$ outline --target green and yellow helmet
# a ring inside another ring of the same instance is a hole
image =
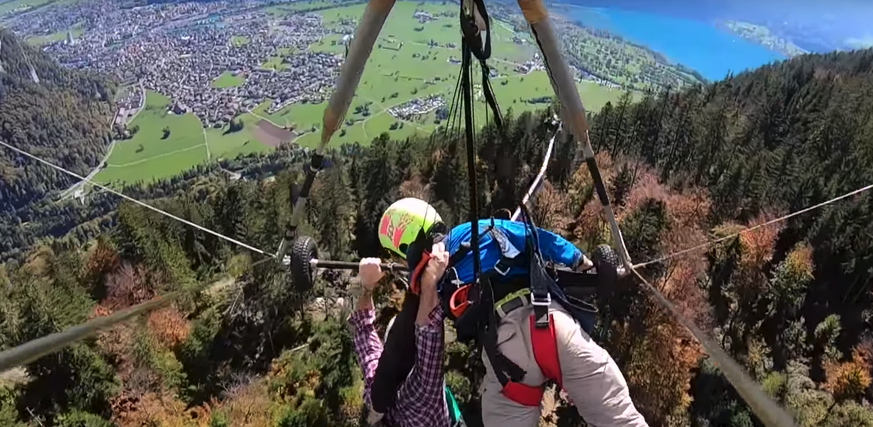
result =
[[[441,218],[434,208],[425,201],[415,198],[404,198],[392,204],[384,213],[381,218],[378,232],[380,242],[383,247],[405,259],[407,249],[416,239],[421,231],[427,232],[435,224],[441,222]]]

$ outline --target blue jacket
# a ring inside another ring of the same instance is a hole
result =
[[[539,248],[544,260],[569,266],[574,264],[583,253],[567,240],[551,232],[537,228],[539,243]],[[492,236],[486,232],[492,223],[492,219],[483,219],[478,222],[479,228],[480,268],[483,273],[492,270],[500,259],[502,254],[499,244],[493,241]],[[494,226],[501,231],[518,251],[524,252],[526,248],[526,241],[529,231],[525,223],[494,219]],[[470,222],[466,222],[453,228],[445,237],[446,250],[452,255],[460,248],[462,243],[471,241],[472,236]],[[470,283],[474,280],[473,263],[473,250],[452,266],[457,270],[458,278],[465,283]],[[527,274],[527,269],[515,267],[509,270],[506,277],[510,277]]]

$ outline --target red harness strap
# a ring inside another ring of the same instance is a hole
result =
[[[561,374],[557,348],[557,341],[555,333],[553,316],[549,314],[549,328],[535,328],[535,319],[533,314],[530,318],[531,345],[536,362],[545,377],[556,382],[561,386]],[[543,390],[541,386],[530,386],[509,380],[502,389],[502,393],[509,399],[526,406],[539,406],[542,400]]]
[[[424,251],[420,260],[413,271],[412,275],[410,278],[410,282],[409,286],[412,293],[418,295],[420,292],[420,277],[428,263],[431,257],[431,253]]]

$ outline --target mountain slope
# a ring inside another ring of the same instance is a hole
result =
[[[110,126],[114,108],[111,104],[115,85],[99,76],[65,69],[9,32],[0,28],[0,140],[85,176],[99,162],[110,139]],[[43,200],[50,192],[62,189],[73,182],[72,178],[47,167],[23,160],[21,156],[3,147],[0,151],[0,228],[18,229],[21,223],[32,221],[31,204]],[[4,239],[0,252],[17,243]]]
[[[0,137],[3,141],[84,175],[97,163],[109,139],[112,110],[110,103],[114,86],[97,76],[64,69],[45,56],[10,33],[0,29],[0,119]],[[69,179],[60,177],[39,168],[23,168],[9,151],[3,151],[0,158],[3,163],[1,195],[3,210],[19,208],[28,202],[40,198],[47,192],[69,183]]]
[[[645,99],[637,105],[608,105],[592,121],[591,139],[614,154],[625,153],[641,157],[659,170],[661,177],[679,188],[695,185],[706,188],[712,204],[708,213],[713,235],[717,225],[733,222],[743,224],[758,223],[835,198],[873,183],[873,73],[873,50],[805,56],[765,67],[702,88]],[[712,301],[712,305],[723,310],[720,315],[728,338],[752,347],[747,341],[753,338],[772,348],[773,370],[781,370],[795,362],[813,367],[810,376],[818,382],[831,360],[824,357],[821,341],[810,350],[806,337],[821,333],[817,326],[834,315],[843,332],[835,342],[847,355],[871,333],[873,297],[870,278],[873,271],[873,194],[869,191],[791,219],[769,230],[773,253],[762,258],[765,270],[782,262],[807,264],[809,271],[784,283],[777,271],[750,282],[759,287],[725,310],[723,302]],[[710,280],[713,295],[746,286],[726,267],[713,265]],[[804,246],[810,248],[805,256],[791,256]]]

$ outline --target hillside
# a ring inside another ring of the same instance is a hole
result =
[[[816,204],[871,184],[873,173],[873,106],[868,100],[873,91],[873,50],[848,53],[806,56],[753,71],[700,89],[648,98],[635,105],[606,106],[592,121],[592,138],[612,154],[644,159],[671,188],[706,188],[706,201],[684,206],[686,210],[705,207],[708,236],[728,235],[740,225],[759,223]],[[689,280],[689,268],[701,268],[707,273],[697,277],[712,309],[710,321],[720,342],[764,384],[765,389],[796,414],[800,425],[873,426],[870,407],[856,404],[861,396],[870,396],[873,301],[870,278],[873,265],[873,198],[869,191],[820,210],[805,214],[710,252],[705,259],[683,258],[671,267],[677,279]],[[712,382],[710,364],[691,382],[692,414],[718,425],[746,425],[737,420],[748,417],[724,382]],[[664,252],[673,252],[675,242],[660,240],[657,245]],[[660,224],[657,215],[648,217],[648,226]]]
[[[0,29],[0,140],[82,175],[87,175],[100,161],[110,140],[110,125],[113,115],[111,102],[115,85],[95,75],[64,69],[46,56],[5,30]],[[3,231],[4,240],[0,245],[0,253],[5,253],[12,248],[33,243],[21,230],[22,223],[37,222],[33,227],[42,228],[34,204],[44,200],[47,195],[67,187],[74,182],[70,177],[43,166],[34,166],[20,160],[18,155],[3,147],[0,154],[0,229],[11,229],[20,237],[9,240]],[[53,234],[64,233],[70,229],[54,230]]]
[[[325,274],[311,293],[296,293],[283,269],[233,245],[132,204],[122,203],[112,216],[110,231],[95,241],[80,238],[30,248],[24,261],[0,268],[0,346],[6,348],[195,283],[214,284],[209,291],[122,326],[27,366],[28,381],[0,390],[0,421],[3,425],[44,424],[48,426],[241,426],[362,425],[361,381],[338,297],[349,297],[349,284],[341,275]],[[591,117],[591,136],[631,257],[640,263],[820,202],[866,185],[873,169],[873,51],[806,56],[687,91],[652,95],[635,104],[630,94]],[[803,426],[873,426],[873,412],[869,405],[873,348],[869,268],[873,268],[873,196],[869,192],[642,271],[687,316],[712,335]],[[469,197],[462,141],[453,138],[415,137],[393,142],[384,134],[367,146],[344,146],[329,153],[331,166],[319,174],[302,229],[319,241],[323,258],[350,260],[379,253],[375,226],[383,209],[400,196],[430,199],[450,225],[465,220]],[[631,280],[624,280],[600,300],[601,316],[594,338],[608,349],[626,377],[635,403],[651,426],[756,426],[757,419],[691,337]],[[178,216],[270,252],[290,215],[291,191],[301,180],[305,151],[284,146],[269,154],[249,154],[188,175],[126,190]],[[481,211],[511,207],[533,177],[552,131],[548,111],[506,115],[506,140],[490,125],[479,134]],[[609,239],[586,166],[573,163],[574,142],[565,137],[556,143],[556,155],[533,212],[539,225],[564,235],[584,250]],[[447,381],[462,405],[468,426],[480,425],[477,395],[484,374],[478,353],[455,342],[447,347]],[[557,411],[557,425],[580,425],[574,409],[562,400]],[[380,326],[391,311],[383,295]],[[223,170],[239,171],[243,179],[233,181]]]

